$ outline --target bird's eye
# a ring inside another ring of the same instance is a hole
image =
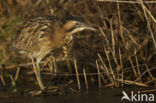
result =
[[[80,26],[80,23],[78,22],[76,22],[74,26],[75,28]]]
[[[76,23],[75,25],[79,25],[81,23],[77,22]]]

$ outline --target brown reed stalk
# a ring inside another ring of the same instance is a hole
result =
[[[148,72],[151,79],[155,79],[149,69],[147,65],[145,63],[145,66],[147,70],[147,72]]]
[[[68,69],[70,74],[72,74],[72,70],[71,65],[69,61],[70,60],[66,60]]]
[[[3,12],[2,1],[0,0],[0,15],[3,15]]]
[[[150,26],[150,22],[148,17],[147,14],[148,13],[151,18],[154,22],[155,23],[156,23],[156,19],[154,17],[151,13],[143,3],[143,1],[141,0],[139,0],[141,3],[142,8],[147,22],[147,26],[149,30],[150,34],[152,38],[155,49],[156,52],[156,41],[154,35],[154,34]]]
[[[156,81],[156,78],[153,79],[146,82],[143,83],[147,85],[149,84]]]
[[[114,83],[112,83],[102,86],[102,88],[106,88],[114,86]]]
[[[16,71],[16,73],[14,79],[16,82],[18,80],[19,74],[21,69],[18,67]]]
[[[139,46],[139,44],[135,38],[130,32],[128,29],[123,26],[122,25],[122,29],[126,32],[126,34],[131,41],[137,46]]]
[[[97,60],[96,61],[96,65],[98,77],[99,88],[101,88],[101,83],[100,74],[101,76],[99,66]]]
[[[125,39],[123,33],[122,24],[121,20],[120,7],[119,3],[117,1],[117,12],[118,26],[118,36],[117,34],[118,41],[117,39],[118,43],[117,45],[118,47],[116,48],[119,48],[120,43],[121,43],[119,39],[120,36],[121,38],[121,40],[124,45],[125,49],[128,50],[128,48],[126,44]]]
[[[110,71],[112,75],[113,79],[114,82],[113,82],[117,88],[117,84],[115,80],[116,78],[113,70],[111,65],[112,65],[110,61],[110,59],[109,55],[106,50],[106,48],[104,48],[105,53],[108,61]]]
[[[131,57],[129,57],[129,60],[133,70],[134,74],[137,79],[139,79],[138,75],[134,67],[134,65],[132,61]]]
[[[103,71],[107,73],[106,74],[112,83],[114,84],[113,77],[109,74],[111,74],[108,69],[108,68],[102,59],[101,55],[98,53],[98,56],[100,60],[101,61],[104,68],[102,69],[106,69]]]
[[[149,93],[154,92],[155,94],[156,90],[156,89],[152,89],[150,90],[143,90],[139,92],[142,93]]]
[[[122,82],[126,84],[133,85],[131,84],[144,87],[148,87],[148,85],[141,83],[135,81],[127,80],[118,79],[119,82]]]
[[[104,38],[107,44],[110,51],[112,51],[111,46],[108,40],[108,39],[105,34],[101,27],[99,27],[100,31],[102,34],[102,35]]]
[[[84,80],[85,80],[86,88],[87,89],[88,89],[88,85],[86,73],[84,68],[83,68]]]
[[[124,84],[123,86],[124,74],[123,65],[122,58],[121,49],[119,47],[119,52],[120,64],[121,73],[121,77],[122,83],[121,81],[122,85],[121,85],[123,88]]]
[[[115,44],[114,31],[112,25],[112,20],[111,18],[110,23],[111,34],[112,44],[112,51],[114,55],[115,53]]]
[[[15,87],[16,85],[16,84],[15,80],[14,80],[12,75],[10,73],[9,77],[10,76],[12,86]]]
[[[116,68],[117,74],[118,79],[119,77],[119,71],[118,73],[119,65],[115,54],[115,50],[114,52],[112,51],[111,51],[113,58],[117,66]],[[117,86],[119,86],[119,82],[117,82]]]
[[[139,66],[138,59],[136,51],[136,49],[134,49],[135,55],[136,64],[137,66],[138,78],[142,84],[140,69],[139,68]]]
[[[5,46],[4,45],[2,51],[3,49],[3,57],[5,61],[7,58]]]
[[[125,3],[124,4],[126,3],[131,4],[136,4],[141,3],[141,2],[137,0],[138,1],[128,0],[96,0],[99,2],[113,2],[111,3],[116,2],[117,2],[121,4],[121,3]],[[148,0],[150,1],[146,0],[148,1],[142,1],[142,2],[147,4],[148,3],[156,3],[156,1],[152,0],[154,1],[150,0],[152,1]]]
[[[6,84],[2,75],[2,74],[1,72],[0,78],[2,82],[3,85],[6,86]]]

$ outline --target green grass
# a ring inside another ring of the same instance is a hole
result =
[[[11,37],[15,34],[17,25],[19,25],[23,20],[24,19],[20,16],[17,16],[10,19],[7,19],[4,23],[0,25],[1,26],[0,35],[0,39],[5,39],[9,37]]]

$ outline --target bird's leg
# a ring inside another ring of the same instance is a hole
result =
[[[37,69],[36,67],[36,73],[35,73],[37,78],[37,80],[39,84],[41,90],[44,91],[45,90],[45,86],[44,86],[41,78],[40,69],[39,63],[37,61],[36,65]],[[35,67],[34,70],[35,71]]]
[[[37,61],[36,65],[35,67],[34,59],[31,57],[33,65],[33,68],[38,82],[40,87],[41,91],[39,91],[31,92],[32,95],[38,95],[42,93],[43,93],[44,89],[45,91],[45,86],[44,86],[41,78],[40,71],[39,62],[40,60]]]

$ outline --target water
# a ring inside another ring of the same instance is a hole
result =
[[[88,91],[84,90],[86,91],[80,91],[79,93],[71,94],[73,95],[67,94],[69,95],[54,96],[50,96],[42,97],[44,96],[36,97],[25,97],[12,100],[4,100],[1,102],[0,103],[112,103],[117,102],[115,103],[120,103],[121,101],[120,102],[122,95],[122,90],[116,88],[116,89],[111,88],[113,89],[104,88],[106,89],[93,89]]]
[[[87,91],[86,89],[76,93],[67,94],[54,96],[55,95],[47,96],[43,96],[29,97],[31,96],[23,97],[13,97],[3,100],[0,96],[0,103],[121,103],[121,100],[121,99],[123,96],[123,89],[127,94],[129,97],[132,90],[136,94],[138,93],[138,91],[147,90],[147,88],[123,88],[125,89],[119,88],[106,88],[100,89],[96,88],[92,88]],[[122,102],[123,103],[131,103],[126,100],[125,100]],[[5,94],[3,92],[3,95],[0,91],[1,96],[2,96]]]

